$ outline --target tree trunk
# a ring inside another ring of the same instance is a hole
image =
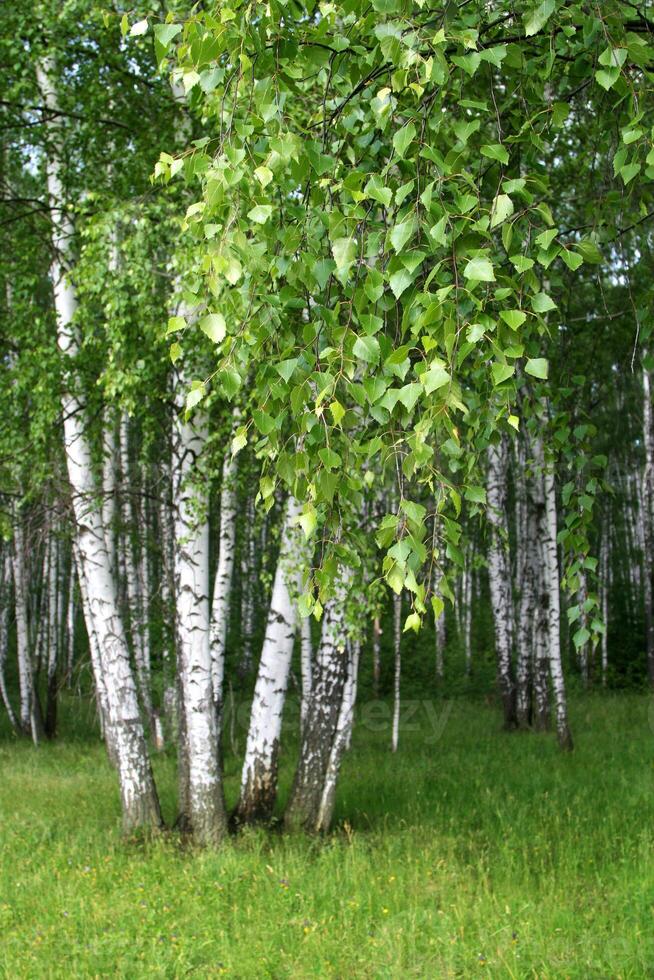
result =
[[[211,655],[209,640],[209,546],[208,501],[206,492],[199,489],[198,463],[206,442],[206,420],[200,411],[193,422],[184,419],[184,378],[180,377],[177,387],[177,411],[173,432],[173,470],[175,511],[174,526],[177,655],[182,697],[188,783],[183,820],[195,840],[202,845],[216,845],[226,836],[227,826],[220,761],[218,720],[214,704]]]
[[[543,515],[540,531],[541,556],[544,584],[547,595],[548,656],[555,710],[557,736],[560,747],[564,750],[571,750],[573,746],[572,738],[568,723],[566,697],[560,645],[560,584],[557,545],[557,512],[555,478],[552,464],[546,463],[542,442],[539,437],[535,446],[535,455],[539,471],[539,477],[542,482],[542,502],[541,511]]]
[[[272,814],[277,792],[278,761],[283,711],[297,626],[295,598],[291,591],[293,583],[297,582],[300,546],[295,521],[300,512],[300,506],[294,498],[289,497],[286,506],[278,561],[250,717],[245,758],[242,771],[240,797],[234,815],[235,821],[240,824],[269,819]]]
[[[2,559],[0,566],[0,694],[9,718],[10,723],[15,732],[19,730],[18,722],[7,692],[5,677],[5,668],[9,638],[9,616],[10,582],[11,570],[9,557],[5,548],[3,548]]]
[[[219,720],[222,714],[223,688],[227,631],[228,626],[235,553],[237,504],[235,483],[237,470],[237,462],[228,445],[223,463],[220,508],[219,552],[212,599],[210,631],[210,644],[214,701],[217,707]],[[235,420],[239,416],[235,412]]]
[[[153,711],[151,693],[151,681],[144,634],[145,626],[143,619],[143,595],[138,570],[138,557],[135,545],[135,535],[139,524],[137,520],[134,499],[137,492],[136,483],[132,478],[129,447],[129,419],[126,413],[121,415],[119,443],[122,482],[120,499],[121,503],[122,532],[121,541],[126,579],[128,621],[140,697],[149,726],[153,729]]]
[[[315,663],[314,684],[293,785],[284,820],[287,830],[303,829],[312,833],[325,829],[323,795],[327,790],[327,776],[331,762],[341,764],[338,752],[333,753],[348,669],[348,645],[345,621],[346,582],[342,581],[335,596],[326,603],[320,644]],[[332,778],[335,782],[338,769],[332,766]]]
[[[394,629],[393,633],[394,641],[394,696],[392,726],[392,740],[391,744],[392,752],[396,753],[399,742],[399,729],[401,705],[401,646],[402,624],[402,592],[393,596]]]
[[[60,177],[59,148],[59,110],[51,77],[53,64],[48,58],[36,68],[44,101],[51,114],[48,124],[53,150],[47,166],[48,191],[52,209],[53,258],[51,272],[54,292],[58,344],[66,370],[62,387],[62,407],[66,462],[71,489],[80,566],[86,583],[89,636],[95,629],[107,693],[109,718],[117,754],[124,830],[130,832],[142,827],[160,827],[161,814],[140,716],[126,637],[119,611],[101,511],[97,501],[97,487],[93,476],[91,448],[84,427],[84,407],[77,393],[78,386],[72,374],[78,346],[73,320],[76,308],[76,293],[64,261],[70,256],[74,230],[67,211]]]
[[[503,706],[504,726],[507,730],[516,727],[516,697],[511,655],[512,639],[512,603],[510,565],[508,553],[508,524],[506,510],[507,480],[507,444],[503,441],[498,445],[491,444],[488,449],[487,493],[488,519],[491,530],[491,538],[488,555],[488,568],[496,647],[498,682]]]
[[[343,755],[349,749],[354,717],[360,649],[360,642],[347,642],[347,672],[335,735],[330,754],[315,827],[315,832],[327,832],[331,824],[335,803],[337,782]]]
[[[372,650],[373,654],[373,698],[378,699],[380,695],[381,661],[381,640],[382,630],[379,616],[375,616],[373,623]]]
[[[311,617],[300,618],[301,693],[301,716],[300,735],[303,731],[310,699],[313,681],[313,650],[311,624]]]
[[[651,379],[648,370],[643,367],[643,443],[645,454],[645,465],[642,482],[642,501],[640,511],[641,516],[643,547],[643,590],[645,621],[647,663],[650,686],[654,687],[654,607],[653,603],[654,541],[654,435],[653,423]]]
[[[20,725],[24,734],[31,734],[34,745],[38,743],[43,734],[40,709],[35,684],[30,652],[28,616],[26,559],[23,528],[20,516],[14,515],[13,561],[14,591],[20,699]]]
[[[534,654],[537,632],[535,621],[537,617],[536,598],[536,585],[539,559],[538,552],[537,519],[535,504],[527,487],[524,472],[524,455],[520,470],[516,474],[517,493],[521,496],[520,523],[517,529],[517,542],[521,559],[518,563],[518,585],[520,592],[518,608],[516,635],[517,656],[516,677],[516,718],[518,726],[523,729],[529,726],[532,716],[531,691],[533,685],[535,697],[537,684],[536,674],[538,657]],[[544,697],[541,689],[539,704],[532,707],[536,713],[547,705],[546,688]]]

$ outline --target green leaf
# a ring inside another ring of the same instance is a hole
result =
[[[298,358],[282,360],[279,364],[275,365],[276,370],[284,380],[288,383],[298,363]]]
[[[587,239],[582,241],[575,245],[575,248],[587,263],[592,264],[601,264],[604,260],[602,253],[596,244],[590,240]]]
[[[503,222],[514,213],[514,207],[512,199],[507,194],[500,194],[495,199],[491,213],[491,228],[495,227]]]
[[[576,271],[583,263],[583,256],[570,250],[563,250],[559,255],[564,262],[572,271]]]
[[[444,362],[439,361],[436,363],[432,362],[432,366],[420,376],[420,381],[428,395],[451,382],[451,376],[445,367]]]
[[[399,391],[398,398],[409,412],[411,412],[422,392],[422,386],[417,383],[411,383],[402,387]]]
[[[186,320],[184,316],[173,316],[168,319],[166,334],[166,336],[174,332],[184,329],[186,326]]]
[[[531,359],[531,358],[526,361],[525,368],[526,373],[542,380],[547,380],[548,376],[548,361],[544,358]]]
[[[539,32],[545,25],[551,16],[555,9],[555,0],[543,0],[543,2],[537,7],[529,13],[524,16],[525,36],[532,36]]]
[[[389,281],[394,296],[398,299],[402,294],[414,281],[416,273],[412,273],[407,270],[402,268],[391,275]]]
[[[411,630],[418,632],[420,628],[421,622],[420,616],[417,612],[413,612],[408,615],[405,621],[403,632]]]
[[[444,610],[444,603],[441,597],[437,595],[433,595],[431,599],[431,603],[435,621],[439,620]]]
[[[486,492],[484,488],[480,486],[470,486],[465,489],[464,497],[471,502],[486,505]]]
[[[257,205],[248,212],[247,217],[252,221],[256,223],[263,224],[268,221],[272,214],[273,210],[273,205]]]
[[[352,237],[340,238],[332,242],[332,252],[336,266],[336,270],[338,277],[342,280],[347,277],[350,269],[356,260],[357,252],[357,248],[356,243]]]
[[[519,273],[525,273],[534,267],[534,260],[525,256],[518,254],[510,256],[510,261]]]
[[[260,166],[255,169],[254,174],[263,189],[273,180],[273,173],[267,166]]]
[[[226,323],[224,317],[218,312],[213,314],[209,314],[200,319],[198,324],[201,330],[215,343],[220,343],[224,338],[226,334]]]
[[[480,149],[481,154],[491,159],[496,160],[507,166],[509,160],[509,154],[505,147],[500,144],[485,144]]]
[[[610,67],[612,68],[601,69],[595,72],[595,78],[599,85],[607,91],[610,90],[617,81],[620,76],[620,69],[616,67]]]
[[[575,632],[573,636],[573,641],[576,649],[578,650],[586,644],[589,640],[591,635],[588,629],[584,627],[582,627]]]
[[[380,203],[385,207],[389,208],[392,202],[393,193],[391,189],[385,186],[380,179],[379,175],[375,174],[369,180],[365,186],[364,191],[367,196]]]
[[[195,381],[187,394],[185,407],[187,416],[191,413],[193,409],[204,397],[206,393],[206,387],[203,382]]]
[[[182,24],[155,24],[153,30],[156,41],[161,45],[164,50],[167,49],[171,42],[182,29]]]
[[[395,225],[391,231],[389,236],[391,244],[396,253],[400,253],[413,236],[416,230],[417,224],[413,215],[411,214],[403,221]]]
[[[620,171],[620,175],[622,178],[625,185],[627,185],[640,171],[641,167],[639,163],[632,163],[622,167]]]
[[[275,419],[262,409],[254,409],[252,412],[252,417],[257,427],[263,436],[268,435],[275,429]]]
[[[512,377],[515,372],[515,366],[499,362],[494,362],[491,367],[491,372],[494,386],[502,384],[505,381]]]
[[[404,158],[406,151],[416,135],[416,129],[413,123],[410,122],[394,134],[393,139],[393,144],[395,151],[400,158]]]
[[[476,257],[469,261],[463,271],[464,276],[468,279],[473,280],[487,282],[491,282],[496,281],[492,264],[489,259],[481,257]]]
[[[233,456],[235,455],[243,448],[247,445],[247,431],[245,427],[241,426],[236,431],[231,443],[231,452]]]
[[[310,537],[317,525],[317,514],[313,504],[307,504],[304,512],[294,519],[302,527],[306,540]]]
[[[531,297],[531,305],[533,310],[537,313],[544,313],[554,309],[556,309],[556,304],[546,293],[540,292]]]
[[[338,400],[335,400],[330,404],[329,409],[335,425],[339,426],[346,413],[345,409]]]
[[[500,312],[500,316],[512,330],[517,330],[525,322],[527,315],[523,311],[517,310],[506,310]]]
[[[353,347],[353,352],[354,356],[361,360],[371,363],[377,363],[380,358],[380,346],[376,337],[372,336],[359,336],[355,341]]]

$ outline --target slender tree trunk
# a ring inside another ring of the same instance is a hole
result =
[[[142,584],[139,577],[138,560],[135,544],[135,536],[138,525],[134,500],[137,491],[130,464],[129,439],[129,418],[124,412],[120,421],[120,456],[122,480],[121,494],[122,540],[123,561],[126,575],[125,583],[126,587],[129,630],[136,667],[136,672],[139,692],[144,711],[151,729],[153,728],[153,710],[151,694],[151,680],[147,654],[144,640],[143,603]]]
[[[227,826],[220,761],[218,720],[214,704],[211,655],[209,639],[209,546],[208,501],[206,492],[199,489],[198,464],[206,442],[206,420],[200,411],[193,422],[184,419],[184,377],[179,377],[177,412],[174,423],[173,448],[173,468],[175,512],[174,526],[177,648],[183,705],[186,757],[183,764],[186,768],[188,785],[182,821],[199,844],[216,845],[226,836]]]
[[[10,723],[15,732],[19,730],[18,721],[7,692],[5,677],[5,668],[9,639],[9,616],[10,582],[11,570],[10,561],[6,548],[3,548],[2,559],[0,566],[0,694],[9,718]]]
[[[379,616],[376,616],[373,621],[372,640],[373,664],[373,698],[378,699],[380,695],[381,661],[381,640],[382,630]]]
[[[435,619],[435,672],[437,681],[442,681],[444,677],[444,653],[446,641],[446,629],[445,614],[444,609]],[[442,598],[439,588],[443,570],[440,561],[434,562],[433,583],[434,595]],[[438,546],[438,541],[434,540],[434,546]]]
[[[14,520],[13,563],[14,590],[17,648],[20,697],[20,725],[24,734],[30,734],[36,745],[43,734],[41,722],[41,716],[35,684],[30,653],[28,615],[26,560],[23,526],[20,517],[16,516]]]
[[[508,526],[506,510],[507,480],[507,450],[504,440],[498,445],[490,445],[488,449],[487,493],[488,517],[491,529],[491,539],[488,556],[489,578],[494,626],[498,673],[498,681],[503,707],[505,730],[516,727],[516,696],[511,655],[512,639],[512,604],[510,566],[508,552]]]
[[[648,674],[650,685],[654,688],[654,607],[653,603],[654,543],[654,438],[651,379],[649,371],[643,367],[642,377],[643,393],[643,442],[645,453],[645,466],[643,475],[640,513],[641,517],[643,548],[643,590]]]
[[[214,701],[217,707],[219,719],[221,715],[227,632],[228,626],[235,554],[237,503],[235,482],[237,470],[237,461],[227,447],[223,464],[220,506],[219,553],[214,585],[211,611],[210,640]]]
[[[518,566],[520,597],[519,601],[516,634],[517,657],[516,676],[516,707],[517,723],[520,728],[528,728],[531,718],[531,690],[533,678],[534,695],[538,682],[535,674],[538,669],[538,655],[533,653],[536,644],[537,628],[534,622],[537,616],[536,601],[536,587],[539,559],[538,553],[537,520],[534,503],[526,486],[526,479],[522,469],[515,477],[522,498],[520,512],[521,523],[517,530],[518,546],[521,556]],[[535,713],[547,705],[546,688],[540,692],[540,705],[534,705]],[[532,667],[535,673],[532,679]]]
[[[74,230],[66,208],[60,174],[59,109],[52,80],[53,64],[47,59],[36,68],[44,102],[52,114],[47,124],[53,149],[48,165],[48,193],[52,205],[53,247],[52,277],[57,323],[57,339],[65,369],[62,390],[62,404],[65,451],[76,525],[75,531],[82,575],[86,583],[89,636],[95,628],[106,687],[110,723],[117,755],[124,829],[129,832],[141,827],[160,827],[161,814],[143,731],[124,629],[119,612],[115,587],[92,467],[92,453],[84,426],[84,407],[77,392],[78,385],[72,374],[78,343],[73,321],[76,308],[76,293],[65,263],[70,256]]]
[[[300,645],[301,667],[301,719],[300,734],[302,735],[311,694],[313,669],[313,649],[310,617],[300,618]]]
[[[345,604],[347,593],[347,577],[344,577],[335,596],[327,602],[324,613],[322,632],[314,670],[314,684],[293,785],[285,816],[285,826],[289,831],[302,828],[311,833],[326,829],[325,814],[331,813],[332,802],[328,806],[322,801],[327,788],[327,773],[331,772],[330,781],[335,782],[341,755],[334,748],[348,670],[348,644],[345,620]],[[327,793],[333,795],[335,784]]]
[[[402,592],[393,595],[394,629],[394,696],[392,726],[392,740],[391,744],[392,752],[396,753],[399,742],[399,729],[401,705],[401,646],[402,624]]]
[[[241,577],[241,653],[240,672],[242,676],[248,675],[252,669],[252,649],[254,614],[255,553],[254,515],[254,504],[251,496],[247,502],[244,540],[241,549],[241,559],[240,563]]]
[[[298,577],[298,568],[301,558],[299,541],[294,519],[300,514],[300,506],[294,498],[289,497],[286,505],[280,548],[268,618],[252,705],[244,762],[242,771],[240,798],[234,814],[235,821],[240,824],[269,819],[272,814],[277,792],[278,761],[283,711],[297,626],[297,616],[295,600],[291,590]]]
[[[600,551],[600,610],[604,628],[601,638],[601,668],[602,686],[606,688],[608,671],[608,598],[611,581],[610,568],[610,546],[609,523],[607,519],[603,524]]]
[[[349,749],[354,717],[360,649],[360,643],[355,641],[347,644],[347,671],[335,735],[328,762],[315,828],[315,832],[327,832],[331,824],[335,803],[337,782],[343,755]]]
[[[567,714],[567,705],[560,644],[560,583],[557,544],[557,512],[555,478],[552,465],[545,462],[542,440],[538,439],[535,446],[535,455],[542,484],[542,512],[544,516],[540,529],[541,555],[544,583],[547,594],[548,640],[548,656],[555,710],[557,736],[560,747],[564,750],[572,750],[573,744]]]
[[[48,590],[47,613],[47,692],[46,697],[45,732],[47,738],[51,739],[55,737],[57,728],[59,645],[58,639],[59,635],[57,617],[57,595],[59,564],[59,554],[58,541],[53,530],[50,534],[48,552]]]
[[[466,560],[463,578],[462,601],[462,623],[465,669],[466,676],[470,678],[472,671],[472,605],[473,583],[472,555],[469,548],[466,554]]]

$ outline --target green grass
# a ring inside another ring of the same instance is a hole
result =
[[[389,753],[387,732],[373,733],[360,725],[343,770],[334,835],[321,841],[248,831],[216,853],[189,852],[173,833],[142,845],[121,842],[116,785],[97,740],[80,738],[34,748],[5,738],[0,743],[0,970],[5,977],[120,977],[356,978],[535,977],[607,978],[654,977],[654,735],[649,722],[649,699],[637,694],[579,699],[571,708],[577,750],[570,756],[559,755],[552,737],[499,732],[497,710],[480,703],[454,700],[441,737],[428,745],[426,715],[421,710],[422,731],[404,732],[397,757]],[[174,809],[174,763],[166,756],[155,763],[167,817]],[[227,788],[230,804],[237,789],[238,759],[227,757]],[[292,773],[293,751],[284,758],[283,796]]]

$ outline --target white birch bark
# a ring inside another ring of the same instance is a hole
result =
[[[600,611],[604,628],[601,638],[601,670],[602,686],[606,687],[608,671],[608,598],[610,586],[610,539],[608,525],[608,520],[605,520],[602,530],[600,549]]]
[[[504,727],[509,729],[515,726],[515,688],[511,658],[512,636],[512,606],[510,566],[508,552],[508,526],[506,510],[507,480],[507,448],[504,439],[497,445],[492,444],[488,447],[487,494],[487,513],[491,531],[488,555],[488,568],[498,670],[498,679],[504,714]]]
[[[57,617],[58,603],[57,599],[59,564],[59,553],[58,540],[56,536],[56,528],[52,528],[49,533],[47,556],[48,565],[47,580],[47,626],[46,630],[47,696],[45,718],[45,733],[49,739],[56,735],[57,721],[57,707],[58,691],[57,672],[60,654],[59,645],[59,634]]]
[[[254,615],[255,552],[256,547],[254,531],[254,504],[251,496],[246,504],[245,540],[241,549],[241,560],[240,564],[241,580],[241,654],[240,673],[244,676],[250,673],[252,666],[252,646]]]
[[[21,728],[24,734],[31,734],[32,739],[37,745],[41,734],[40,720],[36,703],[36,696],[30,651],[28,617],[26,561],[23,527],[19,516],[14,517],[13,560],[14,592],[20,703],[19,715]]]
[[[394,649],[394,692],[391,747],[393,754],[397,751],[399,740],[399,729],[401,705],[401,646],[402,624],[402,592],[393,595],[393,612],[394,616],[393,627]]]
[[[548,623],[548,655],[555,710],[557,736],[560,747],[565,750],[570,750],[573,746],[567,715],[567,705],[560,644],[560,582],[557,543],[557,511],[555,477],[552,464],[545,461],[542,439],[538,438],[535,444],[535,456],[540,472],[544,506],[544,524],[541,534],[541,557],[544,580],[548,603],[547,609]]]
[[[285,507],[279,554],[251,711],[241,782],[240,798],[234,815],[239,824],[270,818],[276,798],[278,763],[283,711],[297,626],[297,613],[294,592],[297,588],[299,566],[303,556],[295,521],[300,513],[300,506],[294,497],[289,497]]]
[[[178,667],[182,690],[184,732],[183,749],[185,753],[184,774],[187,784],[182,795],[187,812],[182,814],[185,825],[199,844],[217,845],[225,837],[227,826],[219,753],[219,729],[213,694],[212,667],[209,637],[209,537],[207,492],[201,488],[202,478],[197,469],[206,441],[206,419],[200,410],[191,421],[185,418],[184,402],[186,382],[182,374],[178,380],[176,397],[177,409],[173,425],[173,475],[175,596]]]
[[[379,616],[375,616],[373,621],[372,634],[373,672],[373,694],[374,698],[379,698],[380,690],[381,668],[381,640],[382,630]]]
[[[3,547],[2,558],[0,565],[0,696],[5,706],[12,728],[17,732],[19,727],[17,718],[7,692],[5,676],[5,668],[7,656],[9,637],[9,602],[11,567],[10,559],[6,548]]]
[[[316,832],[328,832],[332,820],[335,801],[337,782],[343,755],[349,749],[354,718],[360,650],[360,643],[355,641],[348,644],[348,662],[347,671],[336,729],[327,767],[321,799],[316,821]]]
[[[71,252],[73,225],[66,209],[60,170],[61,141],[58,123],[60,117],[52,76],[54,66],[49,57],[37,66],[37,75],[44,102],[52,114],[47,124],[53,149],[47,164],[48,193],[53,210],[52,239],[54,257],[51,269],[57,324],[57,339],[65,368],[62,395],[64,446],[75,520],[75,535],[88,598],[89,634],[95,629],[106,686],[110,724],[117,756],[124,829],[129,832],[143,826],[160,827],[161,815],[143,731],[125,633],[119,612],[116,591],[92,466],[91,448],[84,427],[84,406],[77,392],[79,382],[72,374],[72,363],[78,351],[77,335],[73,321],[77,305],[75,291],[67,265]]]
[[[214,698],[220,717],[222,704],[227,633],[229,617],[235,556],[237,500],[236,491],[237,458],[232,455],[228,443],[223,464],[220,505],[219,548],[217,567],[214,582],[211,610],[210,641]],[[235,411],[235,421],[239,416]]]
[[[116,551],[116,475],[119,463],[117,450],[115,426],[109,412],[105,410],[103,429],[102,499],[102,514],[109,559],[114,577],[118,575],[118,569]]]
[[[111,727],[108,695],[100,645],[93,621],[83,566],[75,541],[73,545],[74,557],[74,564],[76,569],[82,607],[89,643],[89,651],[93,674],[96,696],[96,706],[101,733],[106,740],[109,757],[115,760],[115,749]]]
[[[345,613],[350,577],[346,570],[337,586],[334,597],[327,602],[324,610],[320,644],[316,656],[313,688],[300,750],[300,755],[290,797],[284,817],[285,825],[289,830],[302,828],[312,833],[327,830],[325,799],[327,773],[331,770],[332,794],[334,789],[343,752],[334,750],[344,691],[348,674],[348,656],[349,642]],[[356,688],[352,688],[352,698],[356,692]]]
[[[129,447],[129,420],[127,414],[123,412],[120,422],[119,447],[122,481],[120,500],[121,506],[122,529],[121,542],[126,579],[125,583],[126,587],[128,618],[140,696],[146,716],[151,727],[153,723],[153,715],[151,695],[151,681],[144,640],[143,599],[141,584],[138,572],[138,558],[136,553],[134,536],[138,525],[134,503],[136,488],[132,482]]]
[[[470,544],[466,552],[465,566],[463,576],[462,598],[463,602],[462,617],[463,641],[464,649],[465,671],[467,677],[471,676],[472,670],[472,606],[473,584],[472,553]]]
[[[654,438],[651,379],[649,371],[643,366],[642,377],[643,403],[643,444],[645,455],[645,466],[643,470],[640,517],[643,552],[643,594],[645,618],[647,665],[650,685],[654,687],[654,616],[653,593],[654,551]]]
[[[301,668],[301,709],[300,730],[302,734],[310,699],[313,681],[313,655],[311,625],[310,617],[300,618],[300,646]]]

